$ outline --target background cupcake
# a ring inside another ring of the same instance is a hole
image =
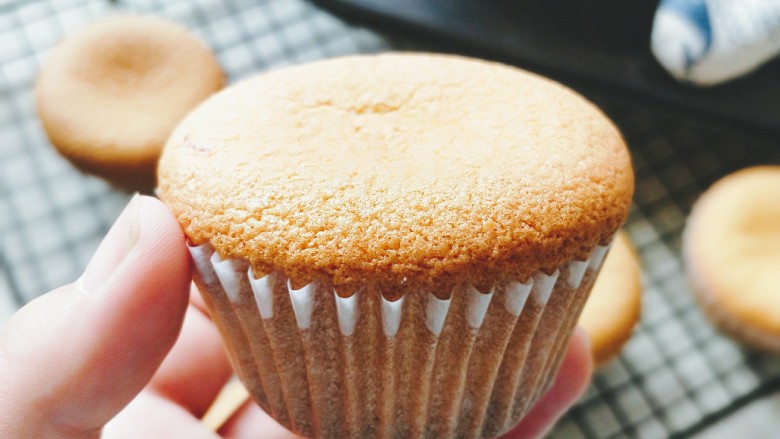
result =
[[[628,154],[618,131],[595,107],[568,89],[537,76],[502,65],[448,56],[392,54],[338,59],[278,71],[241,83],[211,98],[180,125],[166,147],[159,167],[160,197],[171,206],[192,243],[198,283],[224,335],[236,369],[259,404],[284,425],[299,434],[318,437],[413,436],[495,436],[511,428],[552,381],[610,239],[626,216],[634,184]]]
[[[683,236],[683,254],[691,289],[704,313],[722,333],[745,345],[774,354],[780,354],[780,305],[777,292],[780,281],[780,216],[780,165],[767,165],[745,168],[721,178],[705,191],[693,206]]]

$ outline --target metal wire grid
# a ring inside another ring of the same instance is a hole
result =
[[[645,293],[642,322],[620,358],[600,371],[587,395],[556,431],[563,437],[643,437],[684,437],[706,426],[759,395],[780,385],[780,360],[745,351],[718,335],[706,321],[690,294],[679,256],[681,234],[686,216],[693,202],[704,189],[725,174],[753,164],[780,163],[780,149],[770,142],[632,108],[611,104],[604,100],[601,104],[620,126],[632,148],[637,183],[634,209],[626,226],[632,237],[643,260]]]
[[[64,34],[117,9],[156,13],[186,24],[214,49],[232,81],[269,68],[343,54],[429,47],[387,37],[347,23],[303,0],[167,1],[141,0],[110,3],[104,0],[35,0],[0,4],[0,280],[0,294],[11,294],[18,305],[76,277],[129,197],[96,178],[79,173],[53,151],[42,132],[33,109],[32,89],[37,71],[47,52]],[[595,99],[617,121],[632,148],[637,179],[635,206],[626,226],[643,260],[645,293],[642,322],[621,357],[600,370],[587,394],[550,436],[558,438],[650,438],[685,437],[780,384],[780,361],[744,351],[714,332],[691,299],[679,257],[680,237],[686,215],[698,194],[715,180],[729,172],[751,164],[780,163],[780,148],[766,141],[622,104],[605,95]]]

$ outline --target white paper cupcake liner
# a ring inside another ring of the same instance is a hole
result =
[[[373,285],[367,285],[349,297],[340,297],[331,286],[318,281],[294,290],[288,279],[276,272],[256,279],[245,260],[222,259],[209,244],[189,248],[195,265],[194,277],[222,334],[234,368],[259,405],[285,427],[303,436],[320,438],[419,437],[496,437],[514,426],[554,380],[579,315],[608,248],[598,245],[586,261],[570,261],[551,274],[536,273],[525,283],[509,281],[483,293],[470,284],[456,286],[446,301],[424,291],[409,292],[396,301],[389,301]]]

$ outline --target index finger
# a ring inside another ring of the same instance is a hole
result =
[[[233,373],[216,326],[196,303],[202,302],[196,289],[193,288],[183,327],[179,337],[174,346],[150,382],[148,389],[180,405],[197,417],[201,417],[209,407]]]

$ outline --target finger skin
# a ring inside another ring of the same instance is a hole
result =
[[[67,285],[37,299],[18,312],[0,333],[0,423],[0,437],[48,437],[57,438],[94,437],[103,425],[133,399],[148,382],[177,338],[187,304],[190,278],[190,267],[183,234],[175,219],[158,200],[140,196],[136,243],[112,270],[110,276],[92,291],[86,291],[75,284]],[[113,227],[106,240],[111,245],[128,231]]]
[[[162,364],[150,383],[148,389],[178,404],[197,417],[201,417],[213,402],[217,395],[230,378],[232,371],[219,334],[213,323],[191,303],[187,311],[181,335],[168,356]]]
[[[300,438],[283,427],[279,424],[250,399],[242,407],[223,427],[219,433],[224,437],[235,439],[254,439],[258,437],[258,432],[262,432],[263,439],[291,439]]]
[[[206,428],[200,421],[182,407],[167,399],[149,392],[142,392],[126,409],[106,425],[102,432],[101,439],[133,439],[146,438],[155,439],[159,438],[218,439],[220,436]]]
[[[587,336],[581,329],[577,327],[560,370],[552,387],[535,405],[519,424],[502,438],[507,439],[535,439],[542,438],[578,399],[585,391],[590,382],[593,371],[593,362],[589,342]]]

